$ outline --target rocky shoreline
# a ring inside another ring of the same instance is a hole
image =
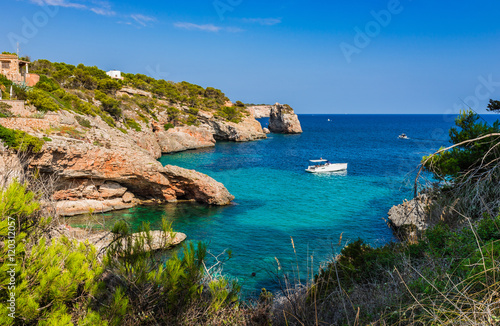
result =
[[[216,117],[211,112],[199,110],[196,115],[197,121],[196,125],[175,126],[168,129],[162,127],[170,122],[169,115],[164,111],[156,112],[157,120],[140,119],[138,112],[125,111],[124,115],[137,121],[138,127],[125,130],[110,126],[98,116],[88,116],[65,110],[47,113],[41,117],[33,118],[37,113],[36,109],[27,106],[14,117],[0,119],[0,124],[8,128],[24,131],[31,135],[46,139],[41,151],[31,156],[28,164],[31,170],[55,177],[57,182],[53,197],[57,214],[61,216],[70,216],[89,213],[97,213],[128,208],[147,203],[175,202],[181,200],[191,200],[213,205],[229,205],[234,198],[223,185],[207,175],[175,166],[164,166],[157,160],[163,154],[213,146],[219,140],[241,142],[258,140],[267,138],[266,134],[258,121],[249,113],[243,116],[239,122],[224,121]],[[126,88],[119,91],[127,95],[150,97],[143,91]],[[277,123],[286,126],[290,121],[288,113],[281,115],[274,116]],[[12,155],[12,151],[4,149],[1,153],[2,158]],[[187,107],[178,106],[180,112],[189,111]],[[293,131],[296,125],[284,130]]]

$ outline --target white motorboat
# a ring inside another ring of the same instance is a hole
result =
[[[318,160],[310,160],[310,162],[314,164],[309,166],[308,167],[305,171],[310,173],[331,172],[347,170],[348,163],[331,163],[327,160],[322,158]]]
[[[404,133],[403,133],[397,137],[400,139],[409,139],[407,135]]]

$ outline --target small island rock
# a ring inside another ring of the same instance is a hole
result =
[[[302,133],[302,129],[299,120],[297,116],[289,105],[286,104],[282,105],[276,102],[276,105],[271,109],[269,121],[269,130],[274,133],[295,134]]]

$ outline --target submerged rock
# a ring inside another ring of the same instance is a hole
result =
[[[62,236],[82,242],[87,241],[95,246],[98,252],[106,248],[113,240],[114,234],[108,231],[96,231],[85,229],[72,227],[64,225],[60,225],[51,231],[51,236],[57,238]],[[183,242],[187,238],[186,234],[178,232],[166,233],[162,231],[150,231],[151,239],[151,244],[145,243],[144,249],[147,251],[152,251],[169,249]],[[145,236],[144,232],[140,233],[136,233],[132,234],[132,241],[136,241],[139,236]]]
[[[269,129],[272,133],[295,134],[302,133],[301,125],[297,116],[289,105],[286,104],[282,105],[276,102],[276,105],[271,109],[269,123]]]
[[[102,213],[114,210],[118,210],[130,208],[136,205],[131,201],[127,203],[121,198],[114,198],[116,199],[98,200],[93,200],[89,199],[81,200],[75,200],[73,201],[69,200],[57,201],[55,204],[56,213],[61,216],[69,216],[80,215],[90,213]]]

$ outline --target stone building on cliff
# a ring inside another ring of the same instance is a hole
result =
[[[36,85],[40,78],[38,74],[30,74],[28,64],[29,66],[29,61],[20,60],[17,55],[13,54],[0,54],[0,74],[4,75],[8,79],[17,84],[21,85],[25,85],[31,87]]]

